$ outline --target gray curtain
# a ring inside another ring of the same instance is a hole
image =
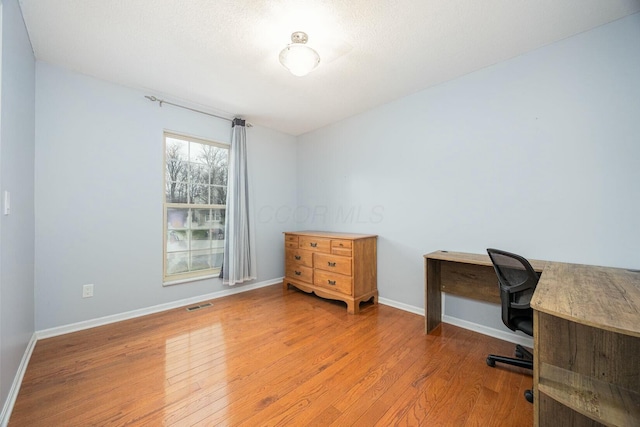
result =
[[[232,123],[232,133],[229,157],[226,219],[225,224],[225,239],[223,265],[222,273],[223,283],[230,286],[257,278],[253,225],[249,192],[249,175],[247,167],[247,150],[245,120],[235,118]]]

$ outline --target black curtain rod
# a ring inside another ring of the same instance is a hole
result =
[[[214,117],[231,122],[235,119],[232,119],[210,113],[174,103],[164,100],[159,99],[154,96],[149,96],[145,95],[145,99],[146,98],[153,102],[158,102],[160,107],[164,104],[166,104],[180,108],[203,114]],[[247,123],[247,127],[252,127],[251,123]]]

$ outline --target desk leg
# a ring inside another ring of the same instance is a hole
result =
[[[425,258],[425,332],[428,334],[434,330],[441,322],[442,315],[441,302],[441,291],[440,260]]]
[[[540,427],[540,421],[539,417],[540,409],[540,398],[538,390],[539,379],[540,341],[539,314],[538,310],[533,310],[533,335],[534,339],[533,354],[534,363],[533,374],[534,418],[533,427]]]

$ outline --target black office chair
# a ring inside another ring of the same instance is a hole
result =
[[[528,335],[533,337],[533,312],[530,306],[532,296],[539,280],[539,276],[528,261],[519,255],[495,249],[487,249],[497,276],[500,291],[503,323],[513,331],[521,331]],[[489,366],[494,367],[497,362],[529,369],[533,369],[533,354],[522,346],[516,344],[515,358],[490,354],[485,361]],[[525,390],[525,397],[529,402],[533,402],[533,390]]]

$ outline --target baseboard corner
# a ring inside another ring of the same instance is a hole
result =
[[[28,343],[10,389],[6,400],[3,406],[2,411],[0,414],[0,426],[3,427],[7,426],[14,406],[17,399],[24,376],[30,359],[38,339],[37,333],[35,331],[31,337],[30,341]]]

